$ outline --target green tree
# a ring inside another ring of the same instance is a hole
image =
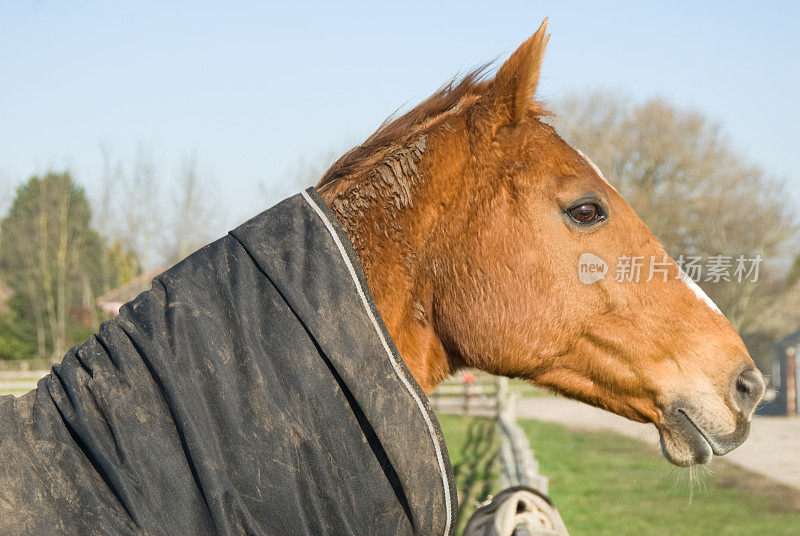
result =
[[[19,318],[12,306],[11,311],[0,314],[0,360],[10,360],[31,358],[36,354],[34,326],[29,322],[25,322]],[[19,297],[13,296],[10,301],[11,303]]]
[[[0,223],[0,268],[7,283],[14,291],[13,309],[21,324],[29,323],[34,326],[36,350],[39,358],[58,357],[74,342],[69,335],[83,332],[75,325],[87,322],[85,318],[77,318],[78,311],[95,313],[94,297],[99,289],[101,258],[104,253],[102,243],[98,235],[91,227],[91,210],[83,189],[75,183],[69,173],[48,173],[42,177],[35,176],[19,186],[7,216]]]

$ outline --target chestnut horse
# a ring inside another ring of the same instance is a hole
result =
[[[711,300],[668,257],[656,238],[588,158],[560,138],[553,128],[541,120],[547,111],[533,99],[548,35],[545,24],[514,52],[490,80],[479,70],[443,88],[402,117],[386,122],[369,139],[340,158],[318,183],[317,190],[339,218],[360,259],[377,306],[409,370],[426,393],[463,366],[526,381],[658,428],[664,457],[679,466],[703,463],[740,445],[748,435],[751,416],[764,391],[763,381],[738,334]],[[660,276],[621,282],[612,276],[620,258],[663,259]],[[578,262],[585,252],[608,264],[609,275],[588,283],[579,279]]]

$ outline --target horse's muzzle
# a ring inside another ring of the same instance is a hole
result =
[[[682,397],[674,401],[663,413],[663,421],[659,427],[661,448],[664,455],[671,463],[680,466],[708,463],[713,455],[721,456],[741,445],[748,437],[750,429],[750,421],[753,411],[763,395],[765,387],[761,374],[755,368],[749,368],[735,375],[731,382],[724,406],[717,405],[712,409],[700,398]],[[726,421],[725,427],[721,423]]]

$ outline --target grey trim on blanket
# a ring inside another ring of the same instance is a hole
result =
[[[391,338],[384,323],[375,319],[381,317],[372,297],[367,298],[363,289],[367,285],[362,285],[354,267],[359,264],[352,249],[346,250],[341,239],[331,223],[331,219],[336,219],[332,212],[330,218],[320,209],[320,205],[327,207],[324,202],[318,203],[310,196],[313,194],[319,197],[313,187],[301,193],[306,200],[320,217],[334,240],[349,270],[357,291],[387,355],[395,371],[406,389],[412,396],[426,422],[435,450],[442,479],[444,498],[447,509],[447,517],[444,534],[449,535],[454,515],[453,510],[458,508],[451,500],[451,484],[445,462],[446,451],[441,431],[438,427],[438,422],[429,403],[423,403],[427,398],[405,365],[395,345],[388,342]]]

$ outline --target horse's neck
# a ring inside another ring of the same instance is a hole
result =
[[[431,391],[454,370],[435,331],[432,320],[433,291],[427,266],[426,237],[430,230],[425,228],[427,218],[422,218],[420,212],[426,205],[414,197],[420,191],[418,166],[420,152],[418,147],[407,147],[376,168],[370,177],[365,180],[334,191],[323,190],[319,193],[337,215],[354,247],[365,273],[369,286],[382,317],[409,370],[425,392]]]

